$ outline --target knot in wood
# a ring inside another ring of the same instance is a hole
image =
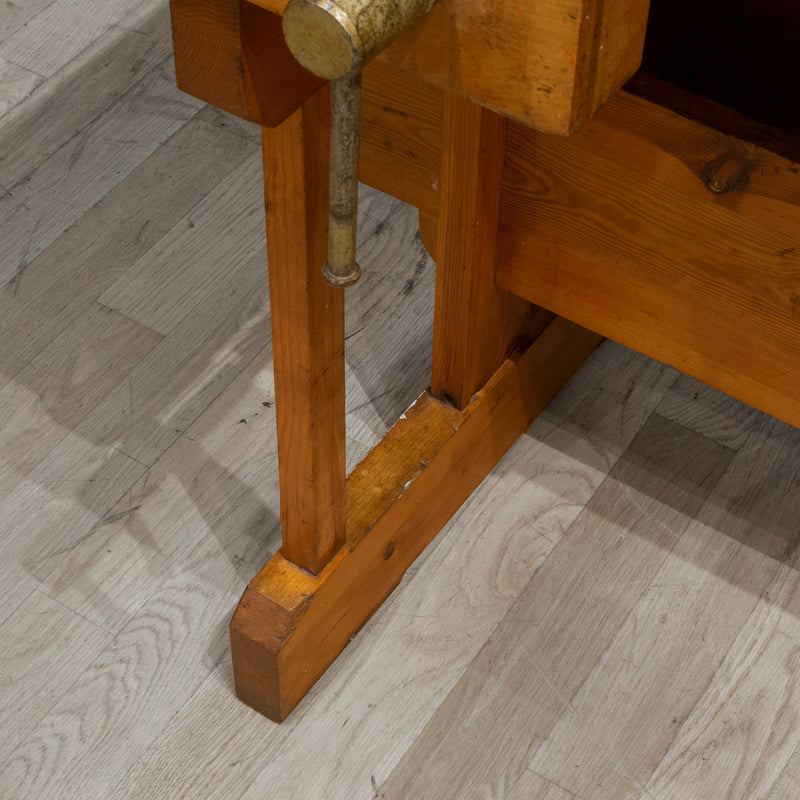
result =
[[[721,154],[705,164],[700,171],[699,175],[705,186],[714,194],[725,194],[743,189],[747,184],[753,165],[742,153],[729,151]]]

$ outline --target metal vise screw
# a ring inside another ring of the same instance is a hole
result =
[[[363,66],[408,27],[413,20],[430,10],[438,0],[295,0],[290,0],[283,14],[283,33],[289,49],[301,65],[320,77],[332,80],[331,149],[329,195],[329,233],[328,258],[322,273],[331,285],[343,287],[356,283],[362,272],[356,261],[356,241],[361,73]]]

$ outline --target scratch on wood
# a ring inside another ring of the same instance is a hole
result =
[[[103,526],[112,524],[127,517],[140,509],[142,507],[141,504],[133,506],[126,510],[109,516],[102,519],[99,526]]]

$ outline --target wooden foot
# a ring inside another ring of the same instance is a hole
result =
[[[555,319],[523,354],[507,359],[467,407],[460,411],[424,393],[347,480],[347,543],[316,577],[277,553],[248,586],[230,626],[236,693],[242,701],[277,722],[285,718],[399,582],[404,572],[601,340],[597,335],[563,319]]]

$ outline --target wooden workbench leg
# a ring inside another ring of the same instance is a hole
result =
[[[326,259],[330,109],[329,90],[318,92],[276,129],[263,128],[264,173],[274,369],[275,375],[283,557],[316,575],[345,542],[345,440],[344,305],[342,289],[333,289],[323,279],[321,269]]]
[[[438,231],[436,250],[436,287],[433,348],[432,394],[462,409],[495,372],[512,349],[530,343],[554,316],[496,287],[494,281],[498,218],[504,158],[506,127],[505,118],[463,97],[448,93],[445,98]]]
[[[271,298],[273,320],[284,545],[247,586],[231,622],[230,633],[236,693],[241,700],[274,720],[283,720],[399,582],[408,567],[592,350],[600,337],[561,318],[548,322],[539,312],[493,289],[493,257],[503,133],[503,120],[461,101],[448,101],[448,129],[457,151],[445,158],[448,187],[442,202],[445,229],[439,239],[443,264],[437,287],[437,312],[447,319],[437,321],[437,373],[439,389],[448,402],[425,392],[347,478],[347,543],[342,547],[344,512],[342,295],[322,285],[317,266],[323,260],[326,205],[323,186],[327,169],[327,100],[316,97],[275,131],[264,134]],[[526,335],[532,342],[504,360],[505,350]],[[336,547],[337,551],[317,575],[316,571]],[[455,409],[450,398],[465,405]]]

